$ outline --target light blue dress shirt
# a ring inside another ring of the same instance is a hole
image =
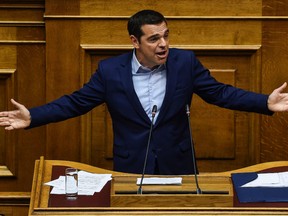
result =
[[[166,90],[166,86],[167,74],[165,65],[161,65],[155,69],[152,70],[141,65],[136,57],[135,50],[133,52],[133,57],[131,62],[132,66],[132,77],[135,91],[141,103],[143,108],[152,121],[152,109],[155,104],[157,107],[157,111],[155,116],[154,121],[155,122],[161,110],[161,108],[164,98]]]

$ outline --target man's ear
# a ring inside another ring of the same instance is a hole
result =
[[[139,48],[139,42],[137,38],[133,35],[130,35],[130,37],[132,44],[134,48]]]

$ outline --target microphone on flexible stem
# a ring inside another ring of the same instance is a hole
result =
[[[191,126],[190,121],[190,108],[188,104],[186,106],[186,112],[188,119],[189,130],[190,136],[191,147],[192,155],[193,164],[194,168],[194,172],[196,187],[196,193],[198,194],[202,194],[202,192],[200,188],[198,183],[198,179],[196,165],[195,153],[194,146],[194,142],[193,142]]]
[[[157,110],[157,106],[155,104],[152,109],[152,119],[150,128],[148,141],[147,146],[146,154],[144,163],[142,175],[141,179],[137,193],[138,194],[142,194],[142,188],[144,176],[146,168],[147,161],[149,149],[150,144],[151,140],[152,131],[154,122],[154,118],[156,114]]]

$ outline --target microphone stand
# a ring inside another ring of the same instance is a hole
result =
[[[192,160],[194,169],[194,173],[196,186],[196,193],[198,194],[202,194],[202,192],[200,188],[198,183],[198,179],[196,165],[195,152],[194,147],[194,143],[192,138],[192,134],[190,118],[190,108],[188,104],[186,106],[186,112],[188,120],[189,129],[190,135],[191,148],[192,154]]]
[[[154,118],[156,114],[157,110],[157,106],[155,104],[152,109],[152,119],[150,128],[148,141],[146,153],[145,158],[143,170],[141,179],[140,184],[138,189],[137,194],[142,194],[142,188],[144,176],[146,168],[147,161],[149,149],[151,138],[154,121]]]

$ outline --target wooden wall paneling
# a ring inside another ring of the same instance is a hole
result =
[[[249,150],[248,149],[249,155],[249,159],[248,164],[251,165],[255,164],[260,163],[260,149],[261,145],[260,140],[261,133],[260,131],[261,119],[261,115],[259,114],[250,114],[249,117],[250,118],[249,123],[249,127],[251,132],[249,138],[248,136],[249,148],[248,146]],[[250,65],[249,63],[250,74],[253,79],[251,80],[250,78],[250,85],[249,90],[261,93],[262,84],[261,80],[262,76],[262,46],[260,45],[261,46],[256,46],[254,51],[255,51],[250,57]]]
[[[206,20],[187,18],[180,19],[168,18],[168,26],[170,30],[170,41],[171,45],[250,45],[261,44],[261,22],[253,20],[247,20],[239,21],[216,19]],[[102,44],[116,46],[120,44],[123,45],[129,45],[131,44],[126,27],[128,20],[121,17],[114,19],[107,19],[108,20],[102,18],[91,21],[90,19],[83,19],[81,27],[81,39],[87,44]]]
[[[263,33],[262,38],[263,42],[262,69],[262,91],[265,93],[270,93],[274,89],[281,85],[288,80],[287,68],[288,56],[287,52],[288,48],[288,8],[286,0],[274,1],[263,0],[263,16],[269,17],[263,21]],[[260,158],[261,162],[280,160],[288,160],[288,152],[287,147],[288,143],[287,130],[287,125],[288,113],[276,113],[271,117],[263,116],[261,124],[261,151]]]
[[[256,16],[262,13],[261,12],[262,0],[257,0],[252,1],[250,0],[234,1],[218,0],[214,1],[192,0],[185,0],[177,1],[177,4],[174,0],[156,1],[152,0],[140,1],[135,1],[127,0],[119,1],[111,2],[113,1],[97,0],[98,1],[90,0],[81,0],[80,9],[80,15],[85,16],[130,16],[140,10],[145,9],[152,9],[157,10],[161,12],[166,16],[225,16]]]
[[[45,93],[43,87],[45,84],[45,72],[44,68],[45,56],[45,50],[43,45],[30,45],[10,45],[7,47],[14,47],[14,53],[7,53],[3,56],[15,57],[15,63],[12,64],[18,69],[1,69],[1,80],[5,78],[5,82],[0,82],[5,84],[3,99],[0,101],[5,101],[6,105],[1,107],[1,110],[10,110],[14,109],[13,105],[10,103],[10,99],[13,98],[21,103],[33,105],[39,104],[45,100]],[[7,182],[5,181],[8,184],[1,184],[1,189],[8,190],[9,188],[13,191],[18,190],[30,191],[33,174],[34,160],[40,157],[38,156],[43,154],[42,150],[44,146],[42,142],[45,135],[45,130],[41,129],[33,132],[25,130],[11,131],[3,131],[3,137],[1,137],[1,142],[4,147],[5,152],[1,161],[5,160],[5,165],[11,172],[10,176],[17,176],[18,179],[22,184],[15,185],[15,180]],[[5,50],[2,44],[2,51]],[[2,139],[4,136],[4,142]]]
[[[170,37],[170,43],[173,45],[221,45],[259,45],[261,42],[261,23],[257,21],[245,19],[241,20],[225,19],[215,17],[207,20],[199,18],[195,19],[179,19],[171,18],[171,21],[168,17],[168,25],[171,32]]]
[[[3,24],[2,22],[0,29],[0,41],[9,41],[7,42],[14,40],[16,40],[17,35],[16,33],[17,29],[15,27],[11,26],[8,25],[10,24],[5,23]],[[5,54],[4,56],[6,56]]]
[[[65,94],[68,94],[81,87],[80,84],[80,33],[79,22],[76,20],[51,19],[47,18],[46,23],[46,82],[46,98],[47,102],[51,101]],[[47,126],[47,140],[46,153],[48,158],[79,161],[81,156],[80,147],[80,139],[81,135],[80,126],[80,118],[75,118],[55,124],[51,124]]]
[[[17,85],[18,92],[17,96],[17,100],[24,105],[31,107],[46,103],[45,99],[46,95],[45,88],[46,84],[45,61],[45,43],[34,44],[22,44],[17,46],[17,70],[18,74]],[[31,191],[31,183],[33,178],[34,166],[35,160],[46,153],[45,145],[46,131],[45,126],[33,129],[16,131],[18,132],[17,156],[19,165],[18,176],[20,182],[21,180],[21,190],[26,191]]]
[[[41,72],[43,79],[45,73],[44,66],[45,56],[43,26],[43,22],[35,23],[26,22],[18,24],[16,21],[12,23],[0,21],[0,32],[5,33],[0,35],[0,51],[1,73],[0,77],[1,81],[1,110],[10,110],[14,109],[13,105],[10,103],[10,99],[13,98],[24,104],[33,105],[37,104],[37,99],[30,99],[31,103],[27,99],[31,94],[32,91],[37,91],[39,100],[43,99],[45,94],[41,80]],[[31,147],[31,143],[41,143],[41,137],[36,133],[27,133],[31,135],[27,137],[25,131],[7,131],[1,130],[1,149],[5,151],[1,151],[0,198],[0,214],[7,215],[24,215],[28,213],[29,201],[35,159],[42,155],[41,151],[42,147],[36,148]],[[38,89],[31,83],[36,75],[39,88]],[[33,37],[33,30],[37,30]],[[33,44],[37,51],[33,50]],[[29,30],[27,34],[25,30]],[[28,52],[21,52],[25,50]]]
[[[107,18],[93,19],[95,18],[89,19],[83,19],[81,22],[81,44],[88,44],[103,45],[107,47],[111,46],[115,48],[120,45],[132,45],[127,31],[127,19],[122,17],[113,18],[105,17]]]
[[[92,133],[94,133],[94,131],[92,131],[91,124],[91,111],[86,114],[81,116],[81,130],[80,147],[81,151],[80,162],[88,164],[91,164],[91,159],[92,153],[91,149],[92,147],[91,142],[92,144]],[[86,49],[81,46],[80,71],[80,85],[82,85],[88,81],[91,75],[91,57],[90,53]]]
[[[281,18],[281,16],[287,16],[288,14],[288,6],[286,0],[271,1],[269,0],[263,0],[262,3],[263,12],[263,16],[275,16],[279,18]]]
[[[29,6],[23,2],[1,1],[0,6],[0,49],[1,91],[1,110],[10,110],[15,109],[10,102],[10,97],[28,106],[36,105],[41,103],[45,97],[45,78],[45,32],[43,18],[44,8],[39,1],[33,3],[31,0]],[[15,204],[4,201],[6,195],[1,192],[1,199],[0,204],[2,207],[2,201],[6,202],[6,206],[13,205],[13,213],[17,214],[17,200],[23,198],[21,194],[25,193],[26,206],[23,209],[27,208],[29,201],[29,195],[33,174],[34,162],[36,158],[43,154],[43,147],[35,145],[43,142],[41,130],[32,133],[25,130],[11,131],[7,131],[1,130],[1,146],[5,149],[1,153],[1,169],[3,174],[0,178],[0,191],[7,191],[15,197]],[[37,97],[33,99],[29,97],[37,93]],[[5,173],[3,168],[7,167]]]
[[[0,204],[0,215],[9,216],[17,216],[28,215],[29,205],[25,206],[3,206],[3,208]]]
[[[31,42],[43,44],[45,40],[45,34],[44,23],[40,22],[37,24],[33,24],[29,26],[28,23],[26,25],[17,27],[17,39],[20,43],[22,40],[22,44],[25,40],[26,43]]]
[[[66,15],[79,15],[80,10],[79,8],[82,0],[60,0],[62,1],[56,0],[45,0],[45,15],[59,16],[62,17]]]
[[[28,215],[29,205],[30,196],[30,192],[14,192],[8,191],[10,192],[0,192],[0,215],[11,216],[17,216]]]
[[[235,142],[236,137],[235,124],[236,117],[234,111],[222,109],[215,106],[212,106],[203,101],[201,98],[195,95],[192,100],[193,102],[191,108],[191,128],[193,128],[193,136],[194,138],[196,155],[198,159],[206,160],[221,159],[228,159],[235,160],[236,143]],[[215,78],[221,82],[224,82],[228,84],[235,85],[236,73],[236,69],[210,69],[211,73]]]
[[[258,134],[259,128],[252,123],[260,117],[256,114],[250,114],[245,112],[233,111],[209,105],[196,97],[193,98],[193,103],[191,109],[191,119],[196,151],[196,155],[198,159],[198,164],[200,171],[217,171],[233,169],[239,167],[245,166],[255,160],[256,148],[254,147],[257,137],[253,137]],[[210,69],[213,74],[219,81],[230,84],[248,90],[254,90],[260,86],[255,87],[255,80],[259,77],[260,69],[254,66],[259,63],[256,56],[260,55],[259,46],[242,47],[236,45],[233,50],[231,46],[228,50],[210,51],[208,46],[206,51],[196,49],[196,54],[205,66]],[[226,71],[233,74],[224,76],[220,74]],[[218,68],[218,70],[213,70],[213,68]]]
[[[1,169],[0,176],[14,176],[16,167],[15,162],[16,155],[15,154],[15,136],[13,136],[13,133],[4,133],[6,132],[1,130],[0,136],[1,138],[0,144],[1,148],[0,161]],[[1,102],[1,110],[7,110],[11,107],[9,103],[9,98],[10,98],[14,95],[15,89],[15,83],[14,79],[15,69],[0,69],[0,78],[1,92],[4,94],[1,94],[1,100],[3,104]],[[13,57],[13,53],[11,53],[12,55]]]
[[[14,109],[13,105],[10,103],[10,99],[13,98],[21,103],[32,106],[37,104],[37,100],[33,99],[27,99],[37,91],[38,104],[44,101],[45,93],[43,87],[45,85],[44,81],[45,71],[45,50],[43,44],[44,34],[39,32],[43,31],[43,24],[40,22],[34,26],[30,23],[20,24],[15,23],[11,24],[4,23],[3,26],[8,32],[6,39],[3,34],[1,45],[2,56],[1,66],[7,68],[10,64],[10,67],[15,68],[12,76],[7,79],[7,89],[5,92],[5,100],[7,104],[2,110],[10,110]],[[36,158],[43,154],[43,147],[41,146],[32,147],[31,142],[33,140],[39,144],[43,141],[43,132],[40,136],[36,133],[28,133],[24,130],[17,131],[5,131],[5,148],[6,152],[4,156],[8,167],[14,177],[17,177],[17,181],[15,178],[9,179],[1,179],[1,190],[22,191],[30,191],[33,172],[34,162]],[[36,31],[35,36],[31,30],[36,28],[36,27],[41,29]],[[25,33],[25,28],[29,33]],[[25,36],[29,34],[29,38]],[[31,82],[36,80],[36,82],[32,83]],[[29,137],[25,135],[30,134]]]
[[[15,81],[16,76],[15,76],[17,60],[16,56],[17,54],[17,47],[14,45],[0,43],[0,64],[1,70],[0,68],[1,74],[0,78],[1,80],[1,88],[3,91],[1,95],[1,110],[7,110],[12,108],[9,99],[14,96],[16,92]],[[1,162],[2,170],[1,175],[6,177],[10,176],[16,176],[16,160],[15,147],[17,139],[16,138],[16,133],[8,133],[3,130],[1,138]],[[9,32],[11,29],[11,35],[15,34],[15,28],[5,28],[4,32]],[[6,37],[2,34],[1,39],[3,39]],[[15,36],[10,36],[12,38]]]
[[[3,69],[3,72],[2,77],[7,77],[7,73],[8,74],[13,74],[12,70],[13,71],[15,71],[17,62],[17,48],[14,44],[0,43],[1,49],[0,48],[0,53],[1,69]],[[13,32],[10,34],[14,34],[14,29]],[[6,75],[4,75],[5,73]]]
[[[44,0],[42,1],[38,1],[40,0],[34,1],[34,2],[30,0],[30,4],[27,2],[22,1],[24,2],[19,1],[9,0],[5,2],[5,0],[0,1],[0,20],[3,21],[15,22],[16,23],[25,22],[29,21],[30,22],[36,22],[43,21],[44,5]]]
[[[280,21],[265,21],[263,25],[264,30],[263,41],[263,92],[268,93],[272,92],[273,89],[278,87],[288,80],[287,70],[288,54],[287,56],[288,45],[287,41],[288,33],[288,17],[286,21],[281,21],[282,25],[278,25]],[[288,143],[287,130],[287,125],[288,113],[277,113],[270,117],[263,116],[263,120],[261,130],[262,134],[261,141],[261,161],[286,160],[288,159],[288,152],[287,147]]]

